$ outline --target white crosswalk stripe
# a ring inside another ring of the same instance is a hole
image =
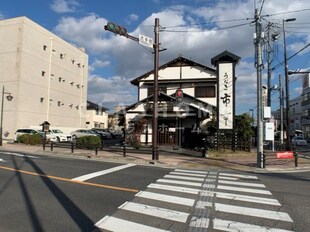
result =
[[[148,232],[164,232],[169,230],[163,230],[156,228],[148,226],[126,220],[121,219],[109,216],[106,216],[95,224],[97,227],[111,231],[118,232],[123,232],[125,227],[127,232],[135,232],[139,231]]]
[[[289,226],[293,221],[287,213],[281,211],[282,207],[279,201],[273,198],[272,193],[266,189],[265,185],[261,183],[256,183],[260,181],[256,176],[243,174],[219,172],[213,171],[208,172],[204,171],[176,169],[158,180],[154,183],[149,184],[146,189],[136,194],[134,199],[125,203],[118,207],[118,211],[112,215],[107,215],[95,224],[99,228],[110,231],[140,231],[151,232],[178,231],[182,227],[186,231],[192,232],[197,231],[220,231],[237,232],[241,231],[266,232],[290,232],[292,227]]]
[[[135,195],[135,196],[143,198],[153,199],[154,200],[166,202],[171,203],[179,204],[183,205],[192,206],[194,205],[195,201],[194,199],[185,198],[181,197],[177,197],[164,194],[161,194],[144,191],[140,191],[140,192]]]
[[[232,221],[218,219],[214,219],[213,221],[214,229],[223,231],[232,232],[248,231],[253,232],[293,232],[290,230],[286,230],[282,229],[272,228],[260,226],[249,224]]]
[[[120,211],[126,211],[127,214],[131,212],[136,214],[149,216],[153,218],[161,219],[169,222],[166,227],[170,230],[171,222],[184,224],[184,228],[187,228],[186,223],[190,215],[190,210],[195,204],[195,200],[201,190],[203,183],[208,172],[193,170],[177,169],[155,182],[148,185],[146,191],[141,191],[135,195],[136,198],[131,202],[126,202],[122,205],[118,207]],[[147,231],[153,232],[169,231],[162,228],[155,228],[154,226],[146,225],[144,221],[137,223],[136,221],[132,221],[126,218],[119,218],[115,215],[111,216],[107,215],[95,224],[99,228],[110,231],[124,231],[124,227],[128,231]],[[197,218],[196,220],[191,220],[191,225],[198,225],[206,227],[208,219]],[[168,203],[171,205],[178,205],[181,210],[170,209]],[[202,207],[206,206],[203,201],[198,204]],[[136,199],[141,199],[137,202],[132,202]],[[155,202],[158,202],[156,206],[151,204]],[[186,197],[178,196],[185,194]],[[162,207],[157,207],[159,203]],[[154,192],[154,190],[158,191],[160,192]]]
[[[267,190],[265,184],[253,183],[254,182],[260,181],[256,176],[231,173],[224,173],[220,172],[215,183],[216,187],[210,190],[202,190],[199,194],[200,196],[209,198],[209,209],[214,209],[212,215],[206,215],[211,218],[209,221],[208,231],[220,231],[237,232],[241,231],[266,232],[290,232],[292,227],[293,220],[286,212],[282,212],[282,207],[280,203],[277,199],[274,199],[271,192]],[[248,223],[250,220],[252,224]],[[204,181],[207,182],[208,178]],[[200,228],[204,228],[202,225]]]

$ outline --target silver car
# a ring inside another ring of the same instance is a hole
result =
[[[81,137],[86,136],[97,136],[97,134],[91,130],[85,129],[79,129],[75,131],[73,131],[70,133],[72,137],[72,140],[74,140]]]

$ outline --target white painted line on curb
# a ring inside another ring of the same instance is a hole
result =
[[[100,176],[114,172],[128,168],[137,165],[135,164],[125,164],[127,165],[123,165],[108,169],[92,173],[80,176],[80,177],[73,178],[72,180],[77,181],[82,181],[80,182],[87,180]]]
[[[139,197],[155,200],[170,203],[182,205],[189,206],[193,206],[195,202],[195,200],[194,199],[179,197],[162,194],[150,192],[145,191],[141,191],[134,196]]]
[[[230,232],[248,231],[253,232],[294,232],[292,231],[275,228],[263,227],[251,224],[242,223],[234,221],[232,221],[217,219],[215,218],[213,221],[213,229]]]
[[[219,185],[218,184],[217,189],[226,190],[242,192],[252,193],[268,195],[272,195],[272,193],[270,191],[257,189],[248,188],[244,188],[229,186],[222,185]]]
[[[135,232],[139,231],[148,232],[168,232],[167,230],[163,230],[156,228],[148,226],[133,222],[125,220],[110,216],[106,216],[103,218],[95,224],[95,226],[109,231],[120,232],[126,231],[129,232]]]
[[[293,222],[291,218],[287,213],[283,212],[274,211],[261,209],[252,208],[244,207],[229,205],[225,204],[215,203],[215,211],[217,211],[229,213],[242,215],[249,216],[264,218],[278,220],[282,221]]]
[[[131,202],[127,202],[117,208],[119,208],[120,209],[138,213],[155,217],[162,218],[169,220],[185,223],[186,222],[189,215],[188,213],[181,212],[179,211],[171,210],[163,208],[156,207],[143,204],[135,203]]]
[[[1,151],[0,153],[3,154],[11,155],[19,157],[34,158],[40,158],[38,157],[27,155],[22,154],[13,152],[7,152]]]

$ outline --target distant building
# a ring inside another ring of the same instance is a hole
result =
[[[25,17],[19,17],[0,21],[0,86],[5,88],[5,95],[10,92],[14,99],[10,102],[4,99],[3,116],[3,126],[4,138],[10,139],[14,137],[14,133],[17,128],[27,128],[31,126],[37,126],[44,121],[48,121],[52,127],[64,127],[77,128],[86,126],[86,111],[88,68],[88,56],[83,48],[78,48],[65,41],[29,19]]]
[[[90,129],[93,128],[105,129],[108,128],[108,113],[105,111],[108,111],[108,109],[97,104],[87,101],[87,110],[86,123],[86,127]]]

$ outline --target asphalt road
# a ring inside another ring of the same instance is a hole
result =
[[[248,226],[252,228],[273,228],[284,229],[288,231],[307,231],[310,226],[309,216],[310,208],[310,172],[300,173],[251,173],[239,172],[223,169],[201,170],[202,171],[176,169],[120,163],[102,162],[90,160],[54,157],[31,154],[26,155],[0,151],[0,231],[10,232],[21,231],[99,231],[95,224],[102,228],[117,228],[121,230],[129,225],[138,228],[146,228],[150,231],[160,231],[164,230],[179,231],[217,231],[222,227],[235,225],[238,230],[249,231]]]
[[[310,225],[310,172],[298,172],[294,173],[270,173],[258,175],[262,181],[278,200],[282,204],[283,210],[287,211],[294,221],[294,231],[302,232],[309,231]]]
[[[112,214],[118,207],[126,201],[131,200],[138,191],[146,188],[147,185],[170,171],[169,169],[141,166],[128,167],[122,170],[105,175],[99,176],[80,183],[72,181],[72,179],[87,174],[122,166],[124,164],[119,164],[86,160],[57,158],[32,155],[26,156],[22,156],[22,154],[7,154],[0,152],[0,161],[0,231],[92,231],[94,228],[94,224],[107,214]]]

